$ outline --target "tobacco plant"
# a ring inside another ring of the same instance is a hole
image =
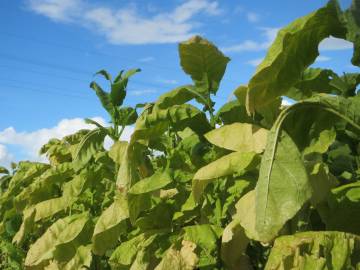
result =
[[[355,0],[349,9],[342,11],[335,0],[307,16],[299,18],[281,30],[248,84],[239,86],[234,92],[235,99],[226,103],[216,112],[214,99],[230,59],[206,39],[197,36],[179,44],[180,65],[194,83],[178,87],[160,96],[156,101],[138,105],[133,108],[123,106],[129,78],[140,70],[123,71],[113,80],[105,70],[98,71],[110,84],[110,91],[106,92],[95,81],[90,84],[109,116],[111,125],[106,127],[87,119],[95,128],[78,132],[60,139],[52,139],[39,151],[48,157],[49,163],[23,161],[13,165],[12,172],[1,166],[0,191],[0,269],[125,269],[136,270],[247,269],[360,269],[360,99],[357,88],[360,82],[360,73],[335,74],[331,69],[311,68],[318,55],[319,42],[330,36],[348,40],[354,44],[353,65],[360,66],[360,2]],[[127,125],[134,125],[134,131],[129,141],[119,140]],[[107,135],[114,141],[109,151],[104,148],[104,140]],[[294,99],[294,105],[281,106],[283,97]]]

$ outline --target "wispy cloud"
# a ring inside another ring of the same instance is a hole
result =
[[[155,80],[160,83],[173,85],[178,84],[178,81],[177,80],[169,79],[168,79],[159,78]]]
[[[140,62],[144,62],[142,63],[154,61],[155,59],[156,58],[150,56],[148,57],[141,58],[136,61]]]
[[[259,21],[260,19],[260,18],[259,14],[258,14],[254,12],[247,12],[246,17],[248,21],[254,23]]]
[[[331,57],[325,56],[319,56],[316,58],[316,62],[325,62],[331,60]]]
[[[8,151],[5,145],[0,144],[0,166],[10,167],[9,166],[12,161],[14,161],[14,156],[10,153]]]
[[[253,66],[257,66],[262,62],[263,58],[255,58],[257,59],[253,59],[246,62],[248,64]]]
[[[92,30],[92,29],[105,36],[110,43],[115,44],[143,44],[172,43],[184,40],[197,33],[195,29],[200,25],[198,21],[195,21],[195,17],[200,14],[204,14],[210,16],[218,15],[222,12],[217,1],[207,0],[187,0],[170,11],[147,16],[140,14],[134,5],[129,5],[120,9],[116,9],[100,4],[96,6],[91,5],[84,0],[27,0],[29,9],[37,13],[59,22],[67,22],[77,24]]]
[[[350,42],[345,40],[332,37],[330,37],[325,39],[320,43],[319,48],[319,49],[324,51],[339,50],[344,50],[351,49],[353,48],[353,44]]]
[[[227,52],[236,52],[257,51],[262,51],[267,49],[271,44],[275,38],[279,29],[280,28],[261,27],[263,28],[258,28],[261,30],[261,34],[264,38],[264,40],[262,41],[246,40],[237,44],[225,47],[222,48],[222,51]]]
[[[157,90],[153,89],[146,89],[142,90],[130,90],[127,92],[131,95],[135,96],[139,96],[144,95],[157,93]]]

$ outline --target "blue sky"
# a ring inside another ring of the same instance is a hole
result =
[[[51,0],[0,1],[0,116],[0,164],[8,164],[9,160],[36,159],[36,149],[50,137],[60,137],[86,126],[81,119],[87,117],[96,117],[100,121],[105,122],[107,117],[89,86],[95,72],[104,68],[114,74],[123,69],[140,67],[143,71],[136,75],[129,85],[126,104],[131,105],[142,102],[155,100],[159,95],[177,86],[191,82],[178,65],[177,43],[195,34],[200,34],[212,41],[218,46],[231,58],[216,101],[220,105],[226,101],[237,86],[246,83],[254,72],[257,63],[264,57],[266,49],[274,38],[278,29],[289,23],[296,18],[304,15],[326,4],[325,0],[291,1],[286,0],[268,1],[225,1],[203,0],[139,1]],[[330,38],[321,45],[321,54],[314,66],[330,67],[339,72],[354,72],[358,70],[350,65],[351,44]],[[345,8],[350,4],[350,0],[342,0],[341,5]],[[130,127],[127,136],[132,132]]]

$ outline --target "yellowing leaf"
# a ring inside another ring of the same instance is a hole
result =
[[[203,167],[198,170],[193,177],[192,190],[196,201],[199,200],[206,186],[214,179],[225,176],[231,175],[237,173],[242,173],[248,170],[254,169],[259,163],[259,158],[257,154],[253,152],[235,152],[222,157]]]
[[[205,134],[205,138],[210,142],[215,145],[223,148],[235,151],[248,152],[252,152],[261,153],[265,148],[267,136],[268,131],[255,125],[244,123],[234,123],[229,125],[225,125],[217,129],[215,129]]]

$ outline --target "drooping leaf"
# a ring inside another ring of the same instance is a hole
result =
[[[201,268],[202,267],[210,267],[216,265],[218,258],[217,242],[220,237],[222,230],[216,227],[217,226],[212,226],[208,224],[201,225],[187,226],[183,228],[184,233],[183,239],[191,242],[195,244],[198,248],[195,253],[196,253],[199,259],[198,264],[197,262],[197,267]]]
[[[196,265],[198,261],[198,257],[194,251],[196,249],[196,245],[190,241],[183,240],[180,250],[177,250],[174,246],[167,250],[165,255],[161,261],[156,267],[155,270],[165,270],[169,269],[178,270],[190,270],[195,269]]]
[[[231,60],[222,54],[213,44],[199,36],[195,36],[188,40],[179,44],[179,53],[181,65],[185,73],[189,74],[195,83],[195,85],[199,88],[214,94],[217,92],[221,80],[224,74],[227,64]]]
[[[111,85],[111,90],[110,95],[111,101],[114,106],[121,106],[126,95],[126,89],[128,82],[129,78],[135,74],[136,73],[142,71],[139,69],[131,69],[126,72],[126,73],[121,75],[120,77],[118,76]]]
[[[92,249],[95,254],[99,255],[103,255],[108,249],[113,248],[118,241],[120,234],[125,231],[126,227],[125,221],[129,216],[127,202],[122,196],[117,196],[112,205],[109,206],[101,215],[96,223],[92,239]]]
[[[272,240],[283,226],[285,222],[295,215],[296,213],[311,196],[312,191],[306,170],[297,147],[287,133],[283,130],[278,138],[278,130],[272,129],[269,133],[267,146],[261,162],[259,178],[256,188],[256,228],[262,241],[267,242]]]
[[[52,225],[48,229],[30,248],[28,252],[24,263],[27,269],[38,269],[45,266],[52,259],[57,248],[61,248],[60,246],[70,242],[74,240],[81,232],[88,221],[89,217],[87,213],[70,216],[63,219],[59,219]]]
[[[302,74],[299,82],[298,82],[286,92],[286,96],[290,97],[292,99],[297,100],[301,100],[305,99],[310,98],[315,94],[320,93],[325,93],[338,94],[341,92],[337,88],[331,85],[332,79],[335,76],[337,76],[333,71],[328,69],[312,68],[307,68]]]
[[[147,178],[143,179],[136,183],[130,188],[129,193],[134,194],[141,194],[150,192],[161,189],[162,188],[173,182],[173,180],[168,171],[167,171],[162,172],[160,171]]]
[[[91,88],[94,90],[100,101],[104,109],[111,115],[115,114],[114,113],[114,107],[112,103],[111,102],[109,94],[104,91],[96,82],[91,82],[90,87]]]
[[[334,230],[347,232],[356,234],[360,234],[360,220],[359,216],[360,210],[360,186],[359,182],[349,184],[345,185],[332,189],[327,198],[326,202],[322,205],[319,206],[319,211],[323,221],[326,225],[326,230]]]
[[[240,224],[239,220],[235,219],[229,223],[225,228],[223,232],[222,238],[221,249],[221,258],[229,270],[234,270],[238,269],[251,270],[252,268],[248,257],[245,253],[249,240],[245,234],[243,229]]]
[[[317,108],[320,112],[323,111],[338,116],[346,121],[355,128],[360,131],[360,115],[356,108],[359,104],[360,100],[356,98],[350,98],[346,99],[338,97],[327,97],[319,96],[312,99],[298,103],[284,110],[278,118],[268,135],[268,142],[262,160],[259,178],[256,188],[256,230],[258,231],[260,239],[265,242],[270,241],[275,237],[286,221],[293,217],[296,213],[311,196],[312,190],[301,156],[297,146],[289,135],[282,128],[283,123],[285,123],[288,116],[295,112],[305,112],[310,108]]]
[[[167,109],[174,105],[180,105],[185,103],[189,101],[195,97],[193,91],[189,91],[189,88],[193,87],[190,85],[184,85],[186,86],[181,86],[174,89],[160,96],[154,105],[154,106],[159,108],[160,109]]]
[[[111,147],[109,151],[109,157],[116,163],[120,165],[121,165],[122,160],[126,150],[128,143],[127,141],[116,141]]]
[[[64,265],[62,269],[65,270],[72,270],[85,269],[89,269],[92,259],[91,249],[91,245],[88,245],[84,246],[79,246],[73,258]]]
[[[249,112],[254,113],[256,109],[266,105],[287,92],[300,79],[303,72],[309,65],[313,63],[319,54],[318,50],[318,46],[321,41],[331,35],[335,37],[342,38],[346,35],[346,30],[341,23],[337,14],[338,7],[335,1],[330,1],[326,6],[308,15],[298,19],[279,31],[275,40],[269,49],[267,54],[262,63],[258,66],[255,74],[250,81],[248,87],[247,107]]]
[[[236,122],[245,123],[252,123],[254,122],[252,118],[248,115],[246,109],[245,104],[240,103],[238,100],[234,100],[224,104],[218,111],[216,115],[216,118],[221,120],[225,125],[231,124]]]
[[[267,270],[279,269],[277,270],[294,269],[355,269],[359,266],[360,260],[359,252],[360,250],[360,240],[358,236],[341,232],[330,232],[307,232],[286,236],[282,236],[276,239],[265,268]]]
[[[0,166],[0,174],[9,174],[9,173],[8,169],[4,168],[6,167]]]
[[[103,148],[103,144],[105,136],[107,135],[104,131],[104,130],[98,128],[89,132],[81,141],[78,145],[73,158],[74,162],[74,166],[77,170],[81,169],[84,165],[88,163],[95,154]]]
[[[255,168],[259,163],[259,158],[257,154],[253,152],[235,152],[222,157],[203,167],[198,170],[195,174],[193,178],[192,189],[195,200],[199,201],[203,191],[207,185],[213,180],[217,178],[234,174],[244,173],[247,170],[251,170]]]
[[[251,191],[247,193],[242,197],[240,199],[236,204],[236,213],[234,217],[235,219],[239,220],[240,223],[242,227],[243,227],[248,238],[258,241],[260,241],[261,238],[260,238],[256,228],[256,197],[255,190],[251,190]]]
[[[111,76],[106,70],[102,69],[103,70],[98,70],[100,71],[96,72],[96,75],[101,75],[107,80],[111,82],[112,78],[111,80]]]
[[[360,18],[359,20],[360,14],[360,4],[358,0],[353,0],[351,5],[350,8],[343,12],[343,17],[342,19],[347,29],[346,39],[349,41],[353,42],[354,46],[354,50],[352,59],[351,60],[353,64],[353,65],[360,66]]]
[[[235,124],[225,125],[217,129],[215,129],[205,134],[205,138],[210,142],[215,145],[229,150],[243,152],[252,152],[261,153],[265,148],[267,135],[268,131],[255,125],[248,124],[244,123],[233,123]]]

